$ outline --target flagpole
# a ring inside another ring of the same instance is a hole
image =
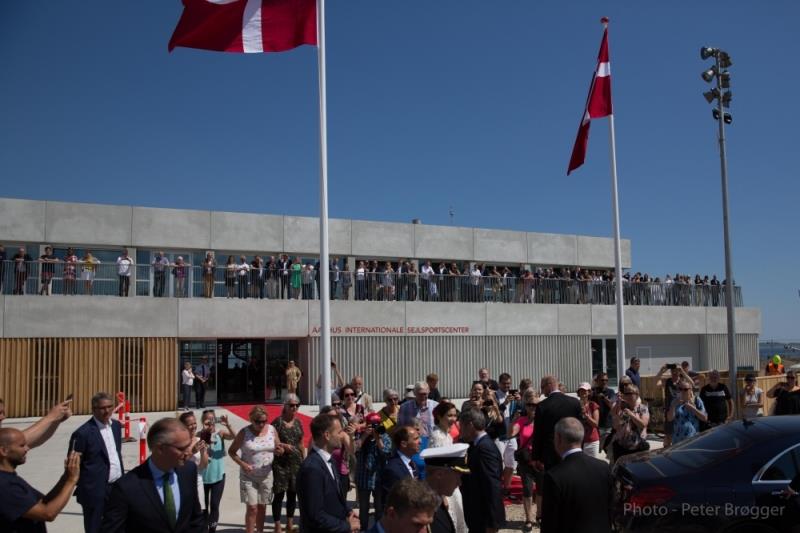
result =
[[[320,291],[319,299],[320,303],[320,364],[321,388],[322,397],[317,399],[320,407],[330,404],[331,396],[331,353],[330,320],[329,265],[328,232],[327,151],[327,135],[325,34],[325,0],[317,0],[317,35],[318,57],[319,99],[320,125],[320,264],[319,271],[320,281],[319,285]]]
[[[608,115],[610,138],[610,157],[612,189],[612,200],[615,267],[617,326],[617,376],[618,382],[624,373],[626,360],[625,347],[623,296],[623,285],[621,255],[620,225],[618,191],[614,113]],[[604,17],[601,21],[606,31],[608,27],[608,18]]]

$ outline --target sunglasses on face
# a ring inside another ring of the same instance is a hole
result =
[[[267,423],[266,419],[261,419],[263,420],[254,420],[252,423],[255,425],[263,425]]]
[[[347,393],[345,394],[344,395],[345,398],[349,397],[353,397],[356,395],[352,393]]]
[[[290,408],[298,408],[299,406],[299,404],[293,403],[292,404],[288,404],[286,405]]]
[[[682,391],[690,391],[693,389],[689,388],[683,388],[683,387],[679,389]]]
[[[332,406],[336,407],[341,406],[341,402],[334,402],[333,401]]]

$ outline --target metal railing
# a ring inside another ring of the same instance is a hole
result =
[[[137,296],[184,298],[294,299],[315,300],[319,298],[318,272],[307,267],[293,271],[276,268],[235,265],[218,265],[213,268],[184,264],[147,265],[75,262],[0,262],[0,294],[23,294]],[[330,273],[330,296],[335,300],[380,301],[415,301],[614,305],[616,301],[615,283],[606,281],[538,278],[534,277],[460,275],[383,272],[336,271]],[[681,283],[625,282],[622,289],[625,305],[723,307],[727,304],[724,285],[697,285]],[[734,306],[743,306],[741,287],[734,288]]]

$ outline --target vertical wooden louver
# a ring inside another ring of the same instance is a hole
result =
[[[40,416],[46,413],[50,407],[70,394],[74,393],[73,412],[77,414],[89,414],[91,396],[98,391],[105,391],[113,395],[124,390],[133,412],[164,411],[176,409],[178,373],[177,342],[175,338],[29,338],[25,339],[0,339],[0,396],[5,402],[7,415],[12,417]]]

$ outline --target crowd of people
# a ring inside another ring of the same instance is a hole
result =
[[[318,299],[320,294],[320,263],[296,256],[229,255],[222,261],[209,252],[198,266],[178,255],[172,262],[163,251],[155,252],[149,265],[137,264],[124,248],[113,264],[105,265],[88,250],[79,258],[72,247],[61,257],[55,256],[50,245],[38,259],[32,259],[23,246],[13,255],[8,255],[0,244],[0,294],[5,284],[12,294],[24,294],[30,290],[28,279],[38,278],[38,295],[51,295],[56,279],[62,294],[93,294],[95,281],[101,268],[103,280],[116,279],[116,295],[129,296],[132,277],[147,279],[152,297],[216,297],[247,299]],[[331,299],[382,301],[414,301],[603,304],[614,304],[616,300],[614,271],[563,266],[559,268],[495,265],[475,262],[394,260],[358,260],[352,266],[347,259],[332,257],[329,266],[329,291]],[[663,279],[638,272],[623,274],[623,298],[626,305],[720,306],[725,303],[724,284],[715,276],[666,275]]]
[[[85,532],[158,531],[215,532],[219,522],[227,458],[239,467],[239,490],[246,533],[263,533],[269,505],[275,533],[294,533],[297,510],[303,531],[395,533],[426,530],[432,533],[494,532],[506,525],[504,500],[520,500],[510,488],[514,473],[521,477],[525,532],[539,524],[542,531],[611,531],[612,486],[610,465],[625,455],[649,449],[650,410],[640,395],[640,361],[634,356],[615,390],[609,387],[609,376],[602,372],[570,394],[554,375],[543,376],[536,390],[531,379],[521,379],[516,386],[506,371],[493,380],[488,368],[480,368],[464,402],[458,405],[439,390],[439,376],[433,373],[403,390],[384,389],[380,406],[364,390],[364,379],[358,375],[340,386],[310,424],[311,444],[306,448],[305,430],[298,415],[301,399],[293,392],[286,394],[280,414],[271,421],[262,405],[252,407],[247,425],[235,432],[226,416],[217,417],[213,410],[185,411],[177,418],[159,419],[146,434],[151,455],[145,463],[125,474],[121,450],[121,424],[112,418],[116,405],[110,394],[98,393],[91,399],[92,417],[70,436],[63,474],[54,488],[44,496],[15,473],[30,449],[45,442],[71,413],[68,399],[26,430],[0,429],[0,531],[44,531],[44,522],[53,521],[73,493],[82,507]],[[729,421],[734,414],[730,391],[713,369],[704,385],[686,362],[663,365],[658,374],[665,398],[665,446],[672,446],[706,429]],[[744,416],[763,415],[764,397],[776,398],[775,414],[800,414],[800,387],[792,370],[765,394],[748,374],[740,401]],[[354,489],[357,509],[353,509],[346,496]],[[4,404],[0,400],[0,424],[4,416]]]

